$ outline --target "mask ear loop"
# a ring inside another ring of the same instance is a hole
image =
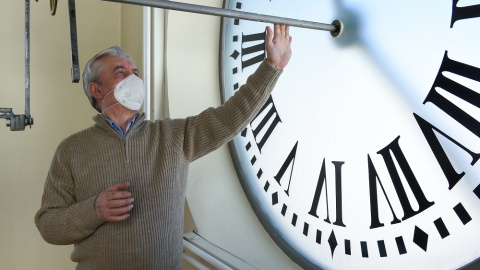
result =
[[[105,111],[110,108],[114,106],[119,104],[119,102],[116,103],[111,105],[106,108],[101,110],[101,112],[103,115]],[[103,104],[106,97],[116,89],[114,89],[112,90],[105,95],[105,96],[102,100],[101,107],[103,107]]]

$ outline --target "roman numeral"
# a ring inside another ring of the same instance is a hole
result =
[[[480,5],[474,5],[462,7],[457,7],[459,0],[453,0],[452,9],[451,28],[452,28],[455,22],[459,20],[475,18],[480,17]]]
[[[329,217],[328,198],[327,184],[326,177],[325,160],[324,158],[322,165],[314,196],[309,214],[317,218],[319,218],[317,213],[317,209],[319,204],[320,196],[325,183],[325,192],[326,204],[327,216],[324,220],[325,222],[330,223]],[[342,199],[341,176],[341,166],[345,163],[340,161],[333,161],[335,168],[336,182],[335,180],[336,188],[335,186],[336,198],[336,221],[332,224],[339,226],[345,227],[343,220],[343,215],[342,208],[343,210]]]
[[[270,96],[255,118],[251,121],[252,130],[256,143],[261,154],[261,152],[263,147],[267,141],[270,137],[273,131],[277,125],[281,120],[273,101],[272,96]],[[263,117],[257,125],[253,128],[252,122],[253,123],[258,121],[255,120],[259,117]],[[265,129],[267,124],[269,124],[266,130],[260,138],[261,131]],[[270,106],[271,106],[269,110],[264,113],[265,109]],[[269,121],[273,116],[273,119],[270,123]]]
[[[266,57],[265,43],[266,35],[266,29],[265,32],[255,33],[257,34],[244,35],[242,32],[242,48],[241,52],[242,58],[242,70],[250,66],[263,61]],[[249,44],[254,43],[254,46]]]
[[[480,94],[444,76],[442,72],[450,72],[469,79],[480,81],[480,69],[476,67],[452,60],[448,56],[446,51],[439,71],[431,89],[427,95],[424,104],[430,102],[435,105],[478,137],[480,137],[480,122],[461,109],[456,105],[440,94],[436,89],[438,87],[475,106],[480,109]],[[433,130],[438,132],[468,153],[472,158],[472,165],[476,163],[480,157],[478,153],[474,153],[414,113],[415,117],[446,177],[449,183],[449,189],[452,189],[459,180],[463,177],[464,173],[457,173],[451,164],[436,136]]]
[[[290,174],[287,190],[286,188],[285,192],[289,197],[289,191],[292,177],[295,160],[298,143],[298,140],[290,152],[290,153],[281,167],[279,171],[275,177],[274,178],[278,183],[281,187],[281,180],[286,171],[288,167],[292,164]]]
[[[457,121],[480,138],[480,123],[471,116],[446,99],[434,89],[438,87],[479,108],[480,108],[480,94],[444,76],[442,72],[449,72],[480,82],[480,69],[476,67],[452,60],[448,56],[446,51],[439,71],[431,89],[426,98],[423,104],[430,102],[434,104],[441,109],[451,117]]]
[[[342,201],[342,194],[341,189],[342,191],[341,184],[341,167],[344,163],[345,162],[338,161],[334,161],[331,163],[333,163],[335,167],[335,171],[336,181],[335,180],[336,186],[336,220],[334,223],[334,225],[345,227],[343,223],[343,217],[342,208],[343,210]]]
[[[435,131],[445,137],[469,154],[472,158],[472,165],[478,161],[480,157],[480,153],[475,153],[464,146],[440,130],[431,124],[421,117],[414,113],[414,116],[426,139],[430,147],[442,170],[448,181],[450,190],[454,187],[465,174],[465,172],[457,173],[446,154],[436,135],[434,131]]]
[[[400,147],[399,142],[400,135],[393,142],[383,149],[377,152],[378,154],[382,155],[397,195],[403,210],[404,215],[402,220],[405,220],[418,214],[432,206],[434,203],[427,200],[417,180]],[[371,161],[370,156],[368,156],[369,168],[369,182],[370,192],[371,214],[371,224],[370,228],[375,228],[383,226],[378,217],[378,199],[376,189],[376,178],[378,180],[394,217],[392,224],[400,222],[394,213],[379,177]],[[413,210],[406,193],[399,174],[393,159],[392,154],[393,154],[414,196],[418,203],[419,207],[417,211]]]
[[[395,224],[401,222],[396,216],[394,211],[388,198],[378,175],[369,155],[367,155],[368,159],[369,182],[370,196],[371,220],[370,229],[377,228],[383,226],[384,224],[380,222],[379,218],[378,203],[378,196],[376,180],[378,179],[378,183],[380,186],[389,206],[391,211],[394,218],[391,224]]]

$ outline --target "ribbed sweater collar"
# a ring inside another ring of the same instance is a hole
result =
[[[102,130],[117,136],[121,138],[121,137],[110,125],[107,121],[100,113],[92,117],[95,123],[94,127],[98,128]],[[130,128],[126,135],[125,134],[125,138],[131,134],[135,133],[138,130],[144,125],[145,120],[146,116],[145,113],[142,113],[137,116],[137,118]]]

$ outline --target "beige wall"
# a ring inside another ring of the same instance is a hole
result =
[[[135,62],[136,66],[140,69],[143,75],[142,65],[143,61],[143,7],[134,5],[122,5],[121,12],[121,18],[120,31],[121,29],[120,43],[121,47],[128,53],[131,55]]]

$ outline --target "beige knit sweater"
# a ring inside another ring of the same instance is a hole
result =
[[[156,269],[181,269],[184,204],[186,185],[189,163],[216,149],[230,140],[244,128],[259,110],[268,97],[281,73],[264,61],[243,87],[223,105],[215,109],[209,108],[198,115],[184,119],[166,119],[153,122],[145,120],[145,115],[138,116],[123,140],[100,115],[94,117],[95,125],[69,137],[59,145],[55,154],[46,180],[41,207],[35,217],[35,222],[43,238],[49,243],[61,245],[75,244],[70,258],[78,264],[77,269],[127,269],[131,270]],[[127,181],[131,184],[127,190],[131,192],[135,202],[129,218],[121,222],[104,222],[97,215],[94,208],[94,203],[97,196],[111,186]]]

